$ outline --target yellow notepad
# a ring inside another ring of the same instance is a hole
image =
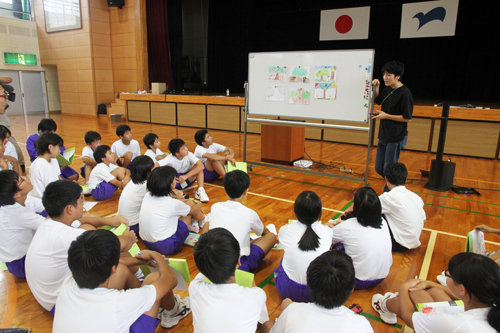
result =
[[[127,229],[127,228],[126,224],[121,224],[120,226],[115,228],[111,226],[105,226],[101,229],[104,229],[112,231],[115,235],[120,236],[122,236]],[[130,254],[134,257],[139,251],[140,253],[140,249],[137,244],[137,243],[134,243],[129,251]]]
[[[228,161],[227,165],[223,166],[225,167],[226,172],[230,172],[234,170],[240,170],[246,173],[247,173],[247,163],[245,162],[236,162],[234,166],[231,161]]]
[[[254,278],[254,274],[244,271],[237,269],[235,272],[235,279],[237,284],[241,286],[251,288],[253,283]],[[213,283],[206,277],[205,276],[205,281],[209,283]]]
[[[56,158],[59,164],[65,166],[69,165],[73,163],[75,151],[75,147],[74,147],[64,151],[63,153],[58,155]]]

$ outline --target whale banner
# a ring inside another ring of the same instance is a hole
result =
[[[401,23],[401,31],[400,38],[418,38],[429,37],[454,36],[455,32],[459,0],[441,0],[437,1],[431,1],[407,4],[403,4]]]

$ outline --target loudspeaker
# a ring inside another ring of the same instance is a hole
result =
[[[107,0],[108,7],[119,7],[121,9],[125,4],[125,0]]]
[[[448,161],[440,161],[435,159],[431,161],[431,166],[429,182],[423,187],[430,190],[443,192],[448,190],[453,187],[453,182],[456,164],[452,162]]]

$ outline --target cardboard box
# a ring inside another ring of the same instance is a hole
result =
[[[154,94],[162,94],[166,89],[166,83],[152,83],[152,88],[151,93]]]

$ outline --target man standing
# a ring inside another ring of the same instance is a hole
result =
[[[373,116],[372,119],[380,119],[380,123],[375,168],[377,173],[384,177],[384,169],[391,163],[398,162],[401,150],[406,146],[408,132],[406,127],[412,118],[413,108],[413,99],[410,91],[401,81],[404,71],[404,64],[399,61],[390,61],[383,66],[382,70],[384,82],[386,86],[379,94],[380,82],[377,78],[372,81],[372,85],[376,87],[375,96],[375,102],[381,105],[381,112]]]

